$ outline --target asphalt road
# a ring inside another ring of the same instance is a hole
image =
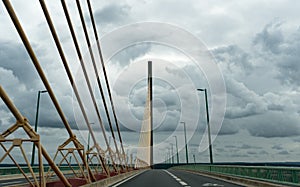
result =
[[[124,180],[118,183],[111,186],[112,187],[133,187],[137,186],[150,187],[184,187],[215,186],[235,187],[240,186],[219,180],[183,171],[177,170],[149,170],[132,177]],[[0,187],[5,186],[13,186],[18,184],[27,183],[24,177],[17,179],[0,179]]]
[[[176,170],[148,170],[138,175],[131,178],[126,179],[118,183],[111,186],[112,187],[133,187],[137,186],[150,187],[169,187],[167,186],[174,187],[188,187],[211,186],[238,187],[239,185],[234,184],[199,175],[188,172]]]

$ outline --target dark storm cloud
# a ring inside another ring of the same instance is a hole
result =
[[[234,72],[236,71],[236,67],[240,68],[242,71],[248,73],[253,67],[250,61],[250,55],[238,46],[236,45],[229,45],[227,46],[219,47],[211,51],[213,54],[217,62],[221,62],[226,63],[227,66],[229,71]]]
[[[246,108],[238,108],[240,107],[233,108],[229,109],[231,110],[226,110],[226,118],[230,119],[241,118],[242,118],[255,115],[260,113],[258,112],[257,112],[255,104],[251,103],[249,103],[244,107]]]
[[[288,84],[294,84],[298,86],[300,85],[300,80],[299,76],[300,72],[300,29],[299,29],[288,38],[284,45],[282,52],[278,61],[278,66],[280,73],[278,77],[283,83]]]
[[[262,48],[261,54],[264,59],[269,61],[271,60],[275,67],[277,67],[279,73],[277,77],[283,84],[300,86],[300,80],[299,76],[300,72],[300,65],[299,61],[300,57],[300,28],[290,33],[286,33],[281,30],[284,24],[280,23],[271,23],[266,25],[262,32],[257,34],[254,40],[254,45]]]
[[[217,152],[227,152],[227,150],[223,148],[216,148]]]
[[[230,120],[226,119],[225,118],[222,124],[222,126],[218,134],[219,135],[231,135],[235,134],[239,132],[239,128],[238,125]]]
[[[39,126],[45,127],[58,128],[64,128],[64,125],[61,120],[48,94],[44,94],[41,98],[39,118]],[[68,121],[68,122],[72,129],[78,129],[78,125],[77,127],[74,117],[74,114],[72,108],[72,103],[71,98],[67,98],[69,99],[64,99],[63,102],[60,102],[61,106],[62,109]],[[34,111],[34,117],[35,115],[35,109]],[[35,103],[34,106],[36,106]],[[62,98],[57,98],[60,99]]]
[[[270,154],[266,151],[263,150],[258,153],[261,155],[266,155]]]
[[[124,20],[128,17],[131,7],[128,5],[117,3],[113,3],[115,4],[110,4],[98,10],[96,10],[95,15],[96,18],[99,23],[104,24],[118,23]]]
[[[289,152],[285,150],[286,151],[281,151],[276,154],[283,155],[288,155],[289,153]]]
[[[267,106],[265,102],[263,100],[257,93],[252,90],[248,89],[246,85],[243,83],[236,80],[232,78],[227,78],[226,81],[227,92],[232,95],[234,100],[240,101],[236,103],[232,106],[228,106],[226,112],[225,117],[229,119],[243,118],[245,117],[252,116],[264,113],[267,111]]]
[[[243,144],[238,146],[232,145],[226,145],[225,148],[228,148],[238,150],[242,150],[245,149],[243,150],[252,149],[262,149],[262,147],[250,145],[248,144]]]
[[[237,153],[229,155],[232,157],[239,158],[246,158],[251,157],[247,154],[235,154]]]
[[[0,73],[1,71],[0,83],[3,87],[15,105],[24,117],[28,118],[31,125],[34,125],[35,119],[38,90],[44,90],[44,87],[27,53],[22,44],[6,41],[1,41],[0,50]],[[62,128],[63,125],[47,93],[42,93],[40,99],[40,105],[39,109],[40,113],[39,117],[39,126],[56,128],[57,127]],[[74,115],[73,117],[72,107],[67,107],[64,105],[72,105],[71,99],[69,96],[61,94],[68,88],[53,89],[58,100],[62,105],[61,106],[64,110],[65,114],[69,119],[70,121],[74,121]],[[46,58],[43,59],[45,73],[51,76],[51,71],[47,71],[47,66],[51,62]],[[36,54],[42,56],[46,56],[47,51],[42,48],[36,47]],[[73,128],[77,127],[75,123],[71,123]],[[9,120],[14,122],[14,117]],[[3,104],[0,108],[6,108]],[[8,112],[10,111],[4,109]]]
[[[276,22],[274,23],[270,23],[265,26],[262,32],[261,32],[257,34],[253,41],[254,45],[261,45],[262,49],[273,53],[277,54],[281,52],[280,46],[284,40],[284,38],[282,32],[280,31],[280,27],[282,24],[281,22],[277,23]]]
[[[253,136],[269,138],[276,137],[286,137],[300,135],[299,119],[299,115],[286,115],[285,113],[279,112],[271,112],[271,111],[263,115],[257,115],[254,120],[249,118],[249,121],[246,120],[245,124],[248,124],[245,126],[251,135]]]
[[[160,129],[163,129],[167,131],[174,130],[174,127],[167,128],[168,124],[177,123],[174,119],[177,119],[180,112],[180,100],[178,94],[174,91],[172,87],[171,87],[163,81],[159,79],[154,78],[153,81],[155,85],[153,87],[153,95],[155,96],[153,99],[153,105],[154,113],[156,119],[161,118],[156,115],[156,112],[161,114],[165,113],[166,116],[165,119],[160,119],[162,124],[161,123]],[[132,89],[129,98],[129,108],[132,114],[139,120],[143,120],[144,116],[147,92],[146,78]]]
[[[15,90],[15,93],[6,86],[4,88],[15,105],[22,115],[27,118],[32,127],[35,123],[37,96],[37,91],[23,90],[20,92]],[[63,128],[64,126],[54,106],[47,93],[41,95],[40,100],[39,113],[39,117],[38,126],[41,127],[59,128]],[[68,121],[72,128],[77,129],[77,125],[75,124],[74,115],[72,109],[68,110],[64,109],[66,105],[73,105],[65,99],[62,106],[65,116],[67,117]],[[15,120],[14,117],[11,117],[6,125],[14,124]],[[11,113],[3,104],[0,109],[4,109],[7,113]]]
[[[274,103],[268,105],[268,110],[280,111],[284,111],[284,106],[283,105],[273,104]]]
[[[225,148],[237,148],[237,146],[231,145],[226,145]]]
[[[271,149],[278,150],[283,150],[283,147],[280,145],[275,145],[271,147],[273,148]]]
[[[144,55],[151,50],[151,44],[143,43],[145,44],[138,44],[130,46],[124,49],[119,52],[113,57],[113,61],[120,65],[120,66],[124,67],[130,64],[130,62],[137,58],[142,56]]]
[[[256,155],[258,153],[254,151],[247,151],[247,154],[252,155]]]
[[[294,139],[293,141],[295,142],[299,142],[300,144],[300,139]]]
[[[23,45],[19,43],[8,41],[0,41],[1,45],[0,46],[0,57],[1,67],[8,70],[11,70],[15,76],[19,79],[20,82],[26,85],[26,87],[30,88],[34,88],[36,84],[37,75],[35,71],[33,66],[31,64],[29,56],[26,51]]]
[[[212,51],[218,63],[223,68],[228,97],[228,101],[224,123],[226,123],[226,119],[231,121],[236,120],[234,124],[243,124],[252,136],[272,138],[270,137],[286,137],[300,135],[300,128],[298,124],[299,118],[298,108],[293,105],[297,105],[294,100],[284,93],[279,93],[271,91],[274,88],[262,82],[257,83],[264,87],[270,87],[271,90],[267,90],[267,92],[258,94],[256,90],[249,88],[247,83],[251,82],[251,80],[247,80],[248,76],[258,75],[255,70],[268,65],[272,67],[271,71],[275,72],[270,79],[278,79],[283,84],[297,89],[300,84],[300,65],[299,61],[300,57],[300,29],[295,31],[291,30],[288,32],[283,30],[284,24],[281,22],[271,22],[264,27],[261,32],[257,33],[253,39],[253,46],[246,52],[238,46],[234,45],[230,45],[216,48]],[[277,83],[279,87],[281,83]]]
[[[249,144],[244,144],[238,148],[243,149],[261,149],[261,147],[248,145]]]

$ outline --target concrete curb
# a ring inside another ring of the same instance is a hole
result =
[[[13,174],[9,175],[0,175],[0,180],[6,179],[4,180],[17,179],[24,178],[24,175],[22,174]],[[68,174],[73,173],[73,171],[63,171],[63,174]],[[31,177],[31,173],[26,173],[27,176]],[[37,176],[40,174],[38,173],[33,173]],[[47,172],[47,171],[45,171],[44,173],[46,176]]]
[[[204,176],[209,177],[216,179],[225,181],[231,183],[244,186],[253,187],[281,187],[286,185],[281,184],[277,184],[264,181],[255,180],[244,178],[233,176],[221,174],[206,172],[201,171],[197,171],[181,169],[174,169],[177,170],[181,170],[196,174]]]
[[[146,170],[135,170],[137,171],[133,171],[126,173],[125,173],[111,177],[94,182],[95,183],[87,184],[80,187],[106,187],[121,181],[125,179],[138,173],[140,173]]]
[[[0,176],[0,180],[5,179],[5,180],[14,179],[24,178],[23,174],[13,174],[11,175],[2,175]]]

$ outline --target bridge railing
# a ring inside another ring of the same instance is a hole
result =
[[[255,166],[239,166],[233,165],[235,166],[227,165],[206,165],[197,164],[193,165],[188,165],[176,166],[172,168],[178,169],[182,169],[194,171],[202,171],[212,173],[216,173],[241,177],[258,180],[261,180],[274,183],[278,183],[288,185],[295,185],[300,186],[299,182],[300,180],[300,167],[285,167]]]
[[[13,166],[14,167],[0,167],[0,176],[9,175],[22,174],[18,168]],[[71,168],[68,166],[59,166],[60,171],[64,172],[63,173],[67,171],[71,171]],[[23,166],[22,169],[25,173],[30,173],[29,168],[27,166]],[[39,166],[33,166],[32,168],[34,173],[38,173],[39,171]],[[79,166],[75,165],[72,165],[72,168],[76,171],[80,169]],[[49,170],[49,166],[44,166],[44,172],[47,172]],[[112,165],[108,165],[109,170],[111,171],[113,170],[113,166]],[[90,167],[96,167],[99,165],[90,165]]]

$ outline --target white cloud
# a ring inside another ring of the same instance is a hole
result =
[[[227,107],[226,113],[226,117],[229,118],[236,118],[245,117],[253,115],[261,114],[265,112],[266,112],[267,108],[262,98],[253,91],[249,90],[244,84],[233,79],[226,79],[226,81],[227,89],[228,93],[241,100],[240,106],[232,106]]]
[[[244,126],[245,124],[245,128],[247,128],[251,135],[256,136],[267,137],[286,137],[300,135],[300,127],[299,123],[300,117],[298,114],[292,113],[294,114],[289,114],[276,111],[272,111],[274,112],[269,111],[269,112],[263,115],[258,115],[254,118],[245,119]]]

